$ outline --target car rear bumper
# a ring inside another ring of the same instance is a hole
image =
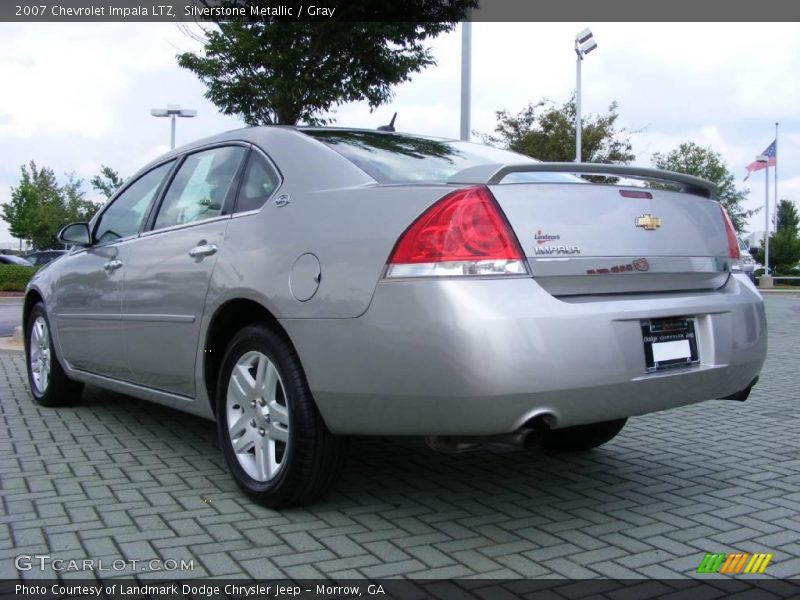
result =
[[[744,276],[733,276],[721,290],[699,293],[557,299],[546,292],[531,279],[381,281],[369,308],[361,317],[353,319],[290,319],[281,321],[297,348],[319,408],[328,427],[335,433],[401,435],[487,435],[513,432],[535,417],[543,414],[557,428],[643,414],[733,394],[747,387],[760,371],[766,355],[766,322],[762,298]],[[648,374],[645,369],[641,319],[694,316],[701,364]]]

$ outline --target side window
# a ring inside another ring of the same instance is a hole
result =
[[[274,171],[264,158],[254,151],[249,160],[240,190],[236,206],[237,213],[259,209],[273,193],[279,184],[279,180]]]
[[[219,216],[226,201],[233,188],[233,184],[240,164],[247,149],[237,146],[229,146],[195,153],[188,156],[179,169],[173,180],[161,205],[154,225],[154,229],[189,223]]]
[[[152,200],[158,190],[161,183],[173,165],[173,161],[155,168],[141,177],[115,198],[113,202],[101,215],[94,230],[94,238],[97,243],[105,243],[133,235],[137,233]]]

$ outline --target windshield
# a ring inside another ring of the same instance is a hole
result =
[[[532,164],[538,162],[524,155],[488,146],[459,141],[455,141],[402,134],[365,131],[331,130],[319,130],[309,129],[302,132],[328,145],[376,180],[383,183],[444,182],[463,169],[486,164]],[[550,182],[583,183],[581,179],[568,174],[552,173],[511,173],[503,179],[505,183]]]

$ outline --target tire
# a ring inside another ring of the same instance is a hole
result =
[[[548,432],[541,441],[541,446],[549,450],[562,451],[586,451],[600,446],[612,440],[623,428],[626,423],[626,418],[615,420],[572,427]]]
[[[298,356],[287,338],[263,323],[246,326],[231,341],[223,358],[217,390],[217,418],[220,443],[229,469],[239,487],[258,502],[273,508],[304,505],[319,499],[332,487],[345,462],[346,440],[331,434],[324,423],[311,394]]]
[[[43,305],[40,301],[32,309],[28,317],[25,334],[25,345],[26,367],[30,389],[34,399],[39,405],[47,407],[60,407],[72,405],[79,401],[84,385],[68,378],[62,367],[53,344],[49,320]]]

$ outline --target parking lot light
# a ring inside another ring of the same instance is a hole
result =
[[[586,28],[577,34],[575,38],[576,66],[576,156],[575,163],[581,163],[581,139],[582,129],[581,106],[581,64],[584,57],[592,51],[597,48],[597,44],[590,29]]]
[[[164,108],[154,108],[150,110],[151,116],[158,117],[171,117],[171,149],[175,149],[176,119],[177,117],[188,118],[192,118],[197,115],[197,111],[194,109],[183,109],[178,105],[171,104]]]

